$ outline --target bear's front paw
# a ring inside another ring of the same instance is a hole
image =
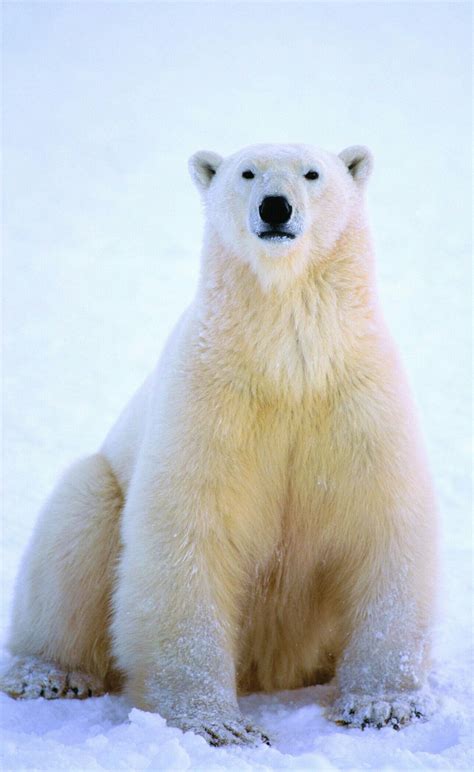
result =
[[[339,698],[328,712],[328,718],[339,724],[359,728],[363,730],[367,727],[374,727],[379,729],[385,726],[391,726],[397,730],[414,720],[426,720],[433,713],[433,701],[427,694],[411,692],[377,698],[368,695],[350,694]]]
[[[241,717],[236,717],[227,719],[212,719],[208,721],[204,720],[198,723],[182,723],[181,728],[185,731],[191,731],[203,737],[212,746],[221,746],[235,744],[239,745],[254,746],[262,744],[271,745],[268,736],[260,730],[252,725],[245,719]]]

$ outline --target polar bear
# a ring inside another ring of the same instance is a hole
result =
[[[364,192],[373,165],[369,149],[357,145],[335,155],[308,145],[253,145],[224,159],[214,152],[197,152],[190,160],[190,172],[204,200],[206,218],[201,275],[195,300],[176,326],[157,367],[118,420],[98,453],[73,465],[60,482],[41,514],[18,579],[9,647],[15,658],[3,678],[3,689],[16,697],[88,696],[124,686],[136,707],[161,713],[171,725],[201,734],[212,744],[268,742],[268,737],[240,714],[237,693],[291,689],[334,679],[337,691],[330,718],[353,727],[399,725],[428,712],[423,686],[428,661],[437,559],[435,504],[407,385],[378,304]]]

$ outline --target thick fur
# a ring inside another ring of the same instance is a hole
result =
[[[235,697],[238,691],[288,689],[336,678],[340,696],[332,711],[333,719],[353,725],[401,723],[424,712],[421,690],[427,666],[436,566],[436,522],[433,498],[407,385],[376,299],[371,241],[365,215],[364,188],[371,169],[371,155],[363,148],[350,148],[338,157],[304,146],[254,146],[224,160],[208,152],[195,155],[190,170],[205,199],[207,215],[201,278],[195,302],[182,317],[153,376],[146,382],[109,435],[99,455],[80,463],[64,478],[43,513],[22,568],[15,605],[11,644],[13,654],[51,660],[66,671],[79,669],[112,684],[121,672],[134,705],[164,714],[170,723],[202,733],[211,742],[253,742],[261,736],[241,718]],[[262,242],[251,228],[262,195],[286,194],[293,206],[300,233],[290,244]],[[316,184],[307,182],[302,172],[316,166],[321,174]],[[242,182],[241,170],[254,168],[256,180]]]

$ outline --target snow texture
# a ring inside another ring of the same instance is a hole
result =
[[[3,769],[255,770],[424,769],[470,769],[472,732],[469,483],[469,212],[470,190],[469,45],[470,11],[468,3],[260,3],[4,3],[4,120],[5,374],[5,509],[3,534],[2,625],[4,642],[15,574],[39,507],[63,468],[79,456],[95,451],[128,398],[152,367],[174,321],[191,298],[198,274],[202,221],[198,196],[188,176],[187,158],[201,147],[225,154],[252,142],[310,142],[336,152],[357,142],[369,145],[377,161],[368,192],[377,251],[379,282],[385,312],[408,369],[422,419],[441,509],[443,571],[431,683],[437,710],[429,723],[417,722],[400,731],[346,728],[330,723],[323,713],[331,698],[331,685],[278,694],[250,696],[240,701],[247,716],[270,735],[273,747],[212,749],[200,737],[168,727],[161,717],[136,710],[122,697],[102,696],[86,700],[16,701],[0,694],[3,733]]]

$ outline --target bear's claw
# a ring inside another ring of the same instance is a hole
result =
[[[270,741],[267,735],[244,719],[239,718],[230,720],[205,722],[201,725],[192,725],[185,728],[201,736],[212,746],[217,747],[235,744],[239,745],[254,746],[262,744],[270,745]]]

